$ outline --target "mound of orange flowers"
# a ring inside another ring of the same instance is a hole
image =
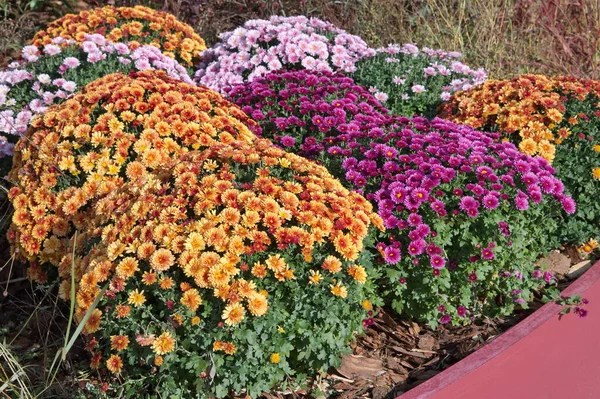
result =
[[[33,37],[32,45],[39,47],[49,44],[56,38],[72,39],[82,43],[85,39],[86,34],[99,33],[112,42],[129,42],[153,45],[161,49],[164,54],[176,59],[184,65],[191,66],[198,60],[199,53],[206,49],[204,40],[188,25],[176,19],[173,15],[141,6],[129,7],[119,7],[107,6],[86,11],[82,11],[78,14],[69,14],[49,24],[48,28],[39,32]]]
[[[68,301],[74,276],[77,320],[81,321],[105,286],[107,290],[85,324],[84,333],[91,337],[87,347],[94,352],[92,367],[102,366],[114,373],[121,373],[127,366],[126,358],[160,365],[184,361],[171,356],[179,347],[182,360],[191,353],[232,355],[240,350],[269,351],[280,341],[284,321],[306,289],[292,287],[314,287],[312,297],[349,302],[348,314],[339,314],[339,321],[359,326],[369,304],[363,293],[368,267],[360,263],[360,257],[370,226],[384,227],[367,199],[342,187],[322,166],[274,147],[269,140],[255,138],[247,127],[253,123],[244,113],[214,92],[173,80],[160,72],[139,72],[128,75],[114,74],[89,84],[78,94],[34,120],[26,138],[16,146],[12,178],[19,184],[8,193],[15,208],[9,239],[30,262],[29,276],[41,283],[57,273],[61,281],[59,295]],[[272,317],[274,341],[265,340],[258,349],[233,333],[223,334],[223,328],[242,329],[248,319],[265,316],[270,308],[270,294],[280,306],[291,306]],[[352,336],[358,327],[345,330],[340,345]],[[269,355],[263,361],[270,365]]]
[[[58,263],[65,244],[58,238],[67,236],[74,230],[87,231],[92,203],[145,172],[152,171],[189,150],[204,148],[218,141],[227,142],[238,140],[252,141],[254,137],[248,128],[253,122],[238,108],[225,100],[217,93],[201,87],[192,86],[168,77],[162,72],[143,71],[126,76],[119,73],[108,75],[89,84],[80,92],[59,106],[50,108],[43,116],[32,121],[32,129],[16,147],[12,177],[26,194],[13,195],[15,210],[13,221],[15,228],[13,241],[21,247],[28,258],[39,257],[42,262]],[[44,272],[32,269],[32,277],[38,281],[45,281]]]
[[[124,308],[144,306],[152,290],[173,290],[177,284],[178,302],[189,312],[187,322],[192,323],[193,316],[203,302],[218,299],[223,302],[222,321],[229,326],[239,325],[248,315],[263,316],[268,310],[267,291],[260,290],[261,280],[270,275],[280,282],[303,277],[306,284],[320,282],[322,272],[337,278],[328,289],[333,296],[346,297],[348,284],[353,280],[363,284],[367,278],[365,268],[354,263],[363,247],[362,242],[372,221],[380,222],[364,198],[346,190],[320,166],[271,146],[269,141],[263,139],[253,145],[241,142],[214,145],[202,152],[192,152],[165,164],[164,170],[152,173],[141,172],[118,190],[99,200],[93,208],[93,233],[79,239],[76,248],[86,248],[76,260],[78,316],[83,316],[106,281],[110,280],[109,297],[128,289],[121,303],[115,303],[113,317],[123,316]],[[71,255],[64,251],[58,268],[66,273],[60,291],[68,296]],[[331,254],[305,271],[302,263],[311,263],[315,247],[323,248],[326,242],[331,246]],[[85,330],[90,333],[100,328],[102,312],[96,309]],[[291,263],[282,254],[292,247],[305,261]],[[256,261],[248,265],[248,257]]]
[[[522,75],[510,80],[489,80],[482,85],[455,94],[451,100],[443,106],[441,116],[455,122],[469,125],[477,129],[500,132],[512,141],[518,143],[520,150],[529,155],[540,155],[551,162],[555,156],[555,146],[571,135],[573,126],[578,124],[585,115],[568,115],[567,100],[572,99],[583,101],[591,94],[600,96],[600,82],[563,76],[555,77],[548,77],[541,75]]]

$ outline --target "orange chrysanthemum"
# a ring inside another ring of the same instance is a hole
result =
[[[164,271],[170,268],[175,262],[175,258],[170,250],[162,248],[154,252],[150,259],[150,264],[154,270],[159,271]]]
[[[115,374],[117,374],[121,373],[123,366],[123,362],[120,356],[118,355],[111,355],[107,361],[106,364],[108,370]]]
[[[352,277],[358,282],[362,284],[366,283],[367,275],[366,271],[363,266],[353,265],[348,268],[348,274]]]
[[[96,332],[100,327],[101,322],[102,318],[102,312],[98,309],[94,309],[91,314],[85,326],[84,331],[86,333],[90,334]]]
[[[342,264],[340,260],[334,256],[328,255],[323,262],[321,267],[329,272],[333,274],[340,272],[342,268]]]
[[[127,336],[123,335],[114,335],[116,336],[111,336],[111,349],[118,351],[120,351],[126,349],[129,343],[129,339]]]
[[[163,332],[161,335],[154,339],[152,346],[153,352],[158,355],[166,354],[173,351],[175,346],[175,340],[169,332]]]
[[[134,307],[138,307],[144,304],[146,300],[145,296],[143,294],[144,291],[139,292],[137,288],[129,294],[128,299],[128,303],[134,306]]]
[[[230,304],[225,308],[223,312],[222,317],[226,325],[234,326],[240,323],[244,319],[245,315],[245,310],[242,305],[238,303],[233,303],[235,304]]]
[[[248,309],[252,315],[257,316],[262,316],[267,312],[268,308],[268,304],[267,299],[263,296],[259,294],[254,294],[248,298]]]
[[[128,316],[129,316],[131,310],[130,306],[121,304],[119,304],[118,306],[117,304],[115,311],[117,319],[118,318],[124,318]]]
[[[339,283],[339,281],[336,285],[332,285],[330,286],[331,290],[331,293],[336,296],[343,298],[347,298],[347,288]]]
[[[195,312],[202,303],[202,300],[197,289],[190,289],[185,291],[181,299],[181,303],[193,312]]]

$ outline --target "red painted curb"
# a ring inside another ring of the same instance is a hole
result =
[[[596,330],[588,322],[591,317],[600,326],[600,315],[594,315],[593,308],[588,319],[580,320],[571,314],[559,321],[557,316],[562,307],[551,302],[543,306],[524,320],[472,354],[437,375],[395,399],[423,399],[432,397],[437,399],[464,398],[504,398],[508,397],[519,398],[600,398],[600,382],[597,377],[600,370],[600,362],[588,369],[584,368],[575,376],[578,381],[564,381],[567,388],[568,396],[556,389],[545,392],[541,386],[532,380],[545,373],[538,368],[553,367],[559,371],[568,364],[541,364],[531,377],[529,387],[514,387],[501,394],[499,387],[504,386],[498,381],[505,368],[505,374],[508,379],[502,383],[507,386],[517,383],[513,374],[519,363],[519,356],[529,356],[525,354],[527,346],[521,341],[535,331],[541,340],[546,339],[548,332],[558,328],[548,323],[562,323],[561,329],[567,328],[574,332]],[[600,260],[561,293],[565,296],[580,295],[592,288],[587,296],[594,294],[600,296]],[[579,394],[585,396],[573,396],[572,388],[583,381],[589,385],[582,388],[585,392]],[[550,344],[547,349],[552,357],[560,356],[556,349],[555,342],[548,340]],[[568,376],[564,372],[560,374],[552,370],[546,373],[549,380]],[[577,362],[577,351],[574,350],[563,355],[567,357],[572,353],[570,361]],[[600,340],[597,346],[592,345],[589,350],[598,356],[600,352]],[[596,312],[600,311],[600,306],[592,299],[586,308],[594,307]],[[577,334],[572,334],[572,339],[577,340]],[[564,326],[574,322],[573,326]],[[529,369],[525,369],[525,374],[529,373]],[[590,380],[596,382],[590,386]],[[531,361],[531,355],[526,359]],[[544,360],[541,355],[538,360]],[[589,369],[590,374],[584,373]],[[568,341],[559,341],[558,344]]]

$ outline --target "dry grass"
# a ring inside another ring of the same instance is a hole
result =
[[[543,28],[545,41],[543,66],[558,73],[596,79],[600,78],[599,64],[600,60],[600,2],[596,0],[580,0],[576,1],[560,0],[546,0],[541,5],[539,1],[528,0],[527,9],[531,18],[536,18],[537,23]]]
[[[395,1],[392,9],[385,8],[386,0],[370,0],[365,4],[359,26],[364,23],[367,28],[363,30],[370,33],[367,39],[378,44],[386,44],[390,42],[414,42],[419,45],[462,52],[471,65],[485,67],[493,77],[509,76],[525,72],[541,72],[538,62],[540,55],[540,44],[543,40],[541,28],[523,18],[521,5],[515,0],[407,0]]]
[[[57,284],[34,287],[30,282],[16,280],[11,284],[0,282],[0,290],[4,292],[0,297],[0,314],[4,315],[0,323],[0,398],[61,398],[72,397],[79,386],[93,378],[87,367],[89,360],[84,350],[80,334],[91,311],[87,313],[82,322],[72,332],[73,307],[69,308],[57,295]],[[74,289],[71,293],[71,303],[75,304]],[[99,297],[90,308],[96,308]]]

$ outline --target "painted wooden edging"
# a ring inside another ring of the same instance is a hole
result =
[[[586,318],[580,319],[573,314],[569,314],[559,319],[560,306],[553,303],[546,304],[524,320],[485,346],[454,365],[395,399],[507,399],[565,399],[596,399],[600,397],[600,260],[585,273],[562,292],[563,296],[582,295],[591,301],[585,308],[590,312]]]

